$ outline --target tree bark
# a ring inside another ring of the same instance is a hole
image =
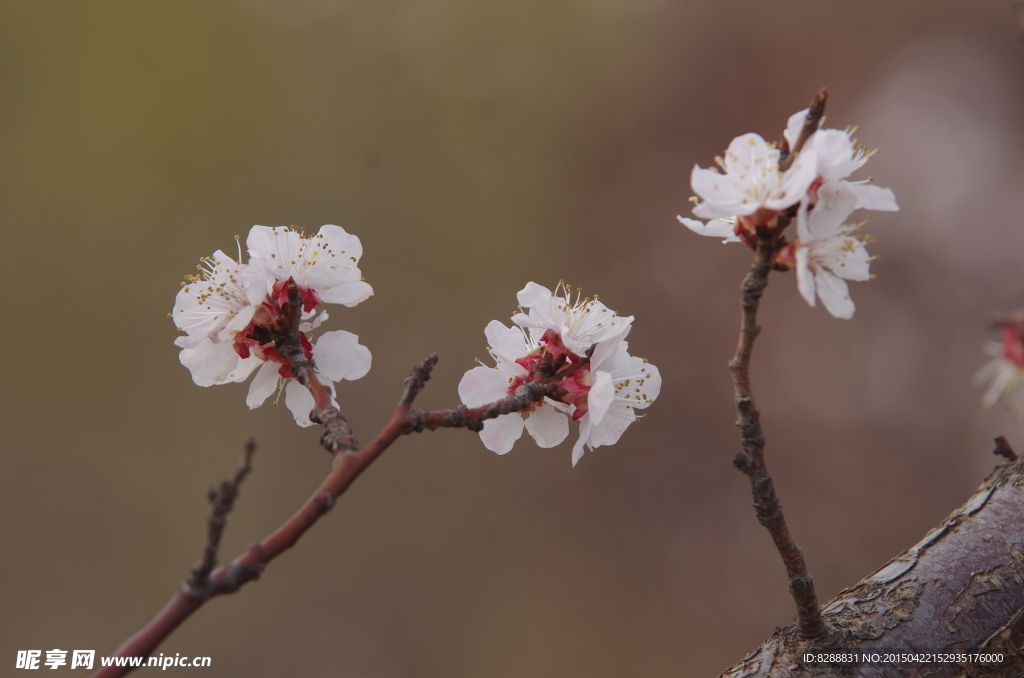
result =
[[[824,621],[839,633],[825,645],[803,640],[794,624],[778,629],[755,651],[719,678],[837,678],[842,677],[899,678],[1021,678],[1024,674],[1024,464],[1024,457],[998,466],[968,501],[914,546],[822,607]],[[968,652],[1003,653],[1003,662],[994,665],[876,661],[843,666],[813,665],[801,661],[806,652],[915,652],[963,653]]]

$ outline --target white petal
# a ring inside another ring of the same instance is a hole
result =
[[[578,462],[582,457],[584,453],[584,446],[589,444],[591,429],[590,417],[585,415],[580,421],[580,435],[573,448],[572,453],[572,466],[575,467]]]
[[[857,199],[856,207],[860,208],[883,211],[898,211],[899,207],[896,201],[895,196],[892,190],[880,187],[872,184],[860,183],[851,183],[850,186]]]
[[[628,426],[636,420],[632,407],[626,405],[622,403],[615,403],[600,423],[593,423],[590,435],[590,444],[592,448],[615,444],[620,438]]]
[[[279,364],[271,362],[265,362],[257,373],[250,386],[246,400],[246,404],[251,410],[261,406],[269,396],[275,392],[279,383]]]
[[[322,236],[328,245],[330,249],[339,255],[343,255],[350,260],[356,260],[352,263],[357,263],[363,253],[360,239],[356,236],[348,233],[341,227],[333,224],[323,225],[319,230],[318,235]]]
[[[836,318],[847,319],[852,318],[855,308],[854,304],[849,296],[847,283],[842,279],[823,270],[818,270],[815,275],[815,280],[818,294],[827,310]]]
[[[517,298],[520,305],[524,307],[531,308],[538,306],[546,306],[550,304],[550,300],[553,295],[549,289],[531,281],[517,294]]]
[[[308,333],[317,328],[330,317],[325,309],[311,322],[300,323],[300,331],[304,333]]]
[[[208,341],[200,344],[193,348],[184,348],[179,355],[179,361],[190,370],[194,383],[204,387],[228,382],[228,376],[238,365],[240,359],[231,344],[225,343],[215,344]]]
[[[645,363],[643,367],[645,376],[641,389],[641,395],[646,399],[638,401],[636,400],[631,401],[632,407],[644,409],[660,395],[662,384],[662,377],[658,368],[651,363]]]
[[[239,277],[240,282],[246,293],[249,304],[255,306],[261,304],[266,298],[272,289],[273,281],[260,267],[246,265]]]
[[[629,342],[624,340],[616,345],[613,351],[606,355],[600,360],[591,360],[591,367],[593,373],[599,370],[611,373],[614,381],[619,371],[625,369],[629,368],[633,359],[628,353]]]
[[[831,273],[847,280],[865,281],[871,279],[870,266],[872,259],[861,241],[851,237],[836,238],[841,244],[841,256],[834,257],[826,266]]]
[[[599,424],[609,409],[615,397],[615,389],[610,372],[598,371],[590,373],[594,376],[594,382],[588,394],[588,413],[594,425]]]
[[[291,412],[297,424],[302,427],[308,427],[314,425],[309,416],[315,406],[315,401],[311,393],[295,379],[289,379],[285,389],[285,404]],[[333,396],[333,384],[331,384],[332,390],[332,404],[337,406]]]
[[[200,335],[192,336],[188,335],[186,336],[180,336],[175,339],[173,344],[181,348],[192,349],[205,342],[211,342],[208,337]]]
[[[481,406],[502,399],[508,395],[509,377],[498,369],[480,366],[466,372],[459,384],[458,391],[460,398],[465,405],[472,408]]]
[[[488,449],[500,455],[505,454],[511,450],[515,442],[521,437],[524,426],[523,417],[518,413],[510,413],[484,422],[484,427],[480,434],[481,440]]]
[[[554,328],[555,324],[552,314],[552,306],[556,303],[556,299],[549,289],[530,281],[516,296],[521,306],[529,309],[529,314],[519,313],[515,314],[512,318],[513,323],[521,327]]]
[[[825,129],[817,131],[807,144],[812,147],[812,154],[818,158],[818,172],[826,181],[842,179],[849,175],[863,164],[867,158],[862,154],[856,156],[850,136],[846,131],[834,129]]]
[[[346,331],[333,331],[325,333],[319,337],[313,350],[313,358],[319,372],[333,381],[359,379],[367,374],[371,366],[371,354],[368,348],[358,343],[358,336]]]
[[[364,301],[373,294],[372,287],[366,282],[359,280],[349,281],[327,288],[316,288],[317,296],[325,303],[340,304],[348,307],[352,307]]]
[[[809,269],[809,250],[805,247],[801,246],[796,249],[797,280],[800,293],[811,307],[816,306],[816,299],[815,280],[813,272]]]
[[[508,361],[513,361],[527,355],[529,349],[522,329],[518,327],[508,327],[496,320],[492,320],[485,329],[485,336],[490,347]]]
[[[216,342],[223,342],[230,341],[240,332],[247,327],[257,309],[257,306],[247,305],[238,310],[227,324],[213,339]]]
[[[735,235],[735,224],[719,217],[711,220],[706,224],[697,220],[677,216],[677,219],[684,225],[694,232],[700,235],[724,238],[723,243],[734,242],[740,242],[740,238]]]
[[[765,140],[759,135],[755,133],[746,133],[735,138],[731,141],[724,157],[724,169],[727,174],[735,175],[746,174],[750,177],[750,172],[763,160],[772,156],[772,150]]]
[[[792,149],[798,139],[803,127],[809,109],[806,108],[790,116],[788,120],[787,127],[783,134],[791,149]]]
[[[631,324],[623,326],[617,334],[613,335],[607,339],[598,342],[591,358],[591,370],[603,369],[607,372],[612,370],[604,367],[604,363],[619,351],[624,351],[625,339],[631,329]],[[628,319],[632,320],[632,316]]]
[[[256,225],[252,227],[247,238],[247,249],[250,259],[250,264],[256,264],[273,276],[273,271],[279,269],[283,270],[288,266],[288,262],[293,259],[297,251],[300,238],[299,234],[285,227],[269,227]]]
[[[764,204],[773,209],[786,209],[801,201],[818,175],[818,165],[817,156],[813,153],[805,153],[801,152],[791,166],[784,174],[782,184],[782,196],[768,200]]]
[[[248,358],[240,359],[235,367],[225,378],[225,382],[239,383],[244,381],[250,376],[253,371],[259,367],[264,361],[254,355],[250,355]]]
[[[850,189],[848,182],[827,182],[818,188],[818,200],[807,219],[808,229],[810,239],[819,240],[830,237],[838,233],[856,206],[856,197]]]
[[[759,204],[744,201],[744,186],[750,184],[749,180],[740,185],[736,177],[695,166],[691,173],[691,188],[703,201],[696,206],[693,211],[695,215],[704,218],[726,217],[749,214],[759,208]]]
[[[809,196],[805,195],[799,205],[797,212],[797,238],[804,243],[810,243],[813,239],[809,226]]]
[[[526,430],[534,439],[540,447],[545,448],[555,447],[567,437],[569,430],[568,417],[554,408],[551,404],[545,402],[526,418],[525,423]]]

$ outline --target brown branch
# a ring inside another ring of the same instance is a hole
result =
[[[760,414],[756,406],[750,384],[749,366],[754,342],[760,331],[756,319],[759,302],[767,283],[767,277],[771,267],[771,258],[777,243],[779,229],[771,236],[759,237],[752,266],[742,284],[742,318],[740,335],[735,355],[730,362],[743,451],[737,453],[733,461],[734,465],[749,477],[757,519],[769,532],[784,564],[789,582],[789,590],[797,606],[798,626],[803,637],[809,639],[820,639],[826,634],[813,584],[801,551],[789,531],[772,478],[767,469],[764,458],[765,437],[759,421]]]
[[[289,322],[289,332],[274,339],[279,353],[289,364],[296,379],[309,390],[314,399],[315,407],[310,414],[311,421],[324,425],[321,443],[332,455],[342,451],[355,451],[359,449],[359,445],[346,419],[332,403],[332,389],[318,379],[313,362],[307,359],[300,339],[299,330],[302,303],[297,284],[290,278],[288,282]]]
[[[836,636],[829,644],[832,653],[879,653],[878,659],[853,665],[823,665],[804,661],[805,653],[815,649],[793,624],[776,630],[759,648],[720,676],[724,678],[844,678],[853,676],[879,678],[1020,678],[1024,673],[1024,459],[1000,464],[967,501],[917,544],[823,606],[824,617]],[[979,662],[927,664],[917,661],[892,662],[884,659],[885,652],[952,653],[995,653],[1003,660],[984,665]]]
[[[546,397],[556,398],[565,392],[556,383],[532,382],[519,387],[515,393],[501,400],[474,408],[469,408],[463,405],[453,409],[433,412],[422,410],[408,413],[405,433],[420,432],[425,429],[432,430],[439,428],[466,428],[472,431],[482,431],[484,421],[506,414],[517,412]]]
[[[368,445],[356,451],[343,450],[335,454],[331,471],[313,494],[295,514],[262,541],[251,544],[240,557],[214,570],[203,572],[215,556],[216,542],[212,550],[214,556],[208,558],[206,552],[190,578],[155,617],[142,629],[123,643],[113,654],[118,657],[148,656],[184,621],[210,598],[234,592],[248,582],[258,578],[264,569],[272,560],[291,547],[325,514],[333,507],[336,500],[366,468],[398,438],[408,433],[447,426],[480,430],[485,420],[522,409],[548,395],[557,395],[557,385],[541,382],[522,385],[515,394],[494,403],[471,409],[463,407],[439,412],[410,412],[411,405],[423,387],[438,359],[435,353],[415,367],[407,379],[400,401],[387,423]],[[131,672],[133,667],[102,667],[90,678],[115,678]],[[298,376],[304,369],[313,382],[316,378],[299,345],[301,358],[292,363],[293,372]],[[327,389],[326,408],[318,398],[316,413],[322,419],[329,410],[337,411],[330,403],[330,393]],[[317,399],[317,380],[309,389]],[[234,478],[240,481],[244,474],[237,471]],[[292,349],[289,342],[280,342],[288,350]]]
[[[251,461],[256,448],[256,441],[251,439],[246,443],[243,457],[231,477],[221,482],[218,487],[210,487],[207,494],[210,507],[207,520],[208,528],[207,540],[201,559],[190,567],[191,575],[184,584],[192,597],[199,598],[205,596],[209,585],[209,577],[217,563],[217,553],[226,523],[226,518],[232,509],[242,481],[251,470]]]

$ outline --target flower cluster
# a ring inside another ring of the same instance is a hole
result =
[[[563,283],[554,291],[532,282],[517,294],[520,306],[529,310],[512,316],[512,328],[494,320],[484,329],[496,367],[479,366],[468,371],[459,384],[459,394],[465,406],[476,407],[513,395],[521,385],[533,382],[555,383],[559,386],[557,398],[547,397],[527,409],[486,421],[480,435],[485,447],[501,455],[509,452],[525,428],[541,447],[552,447],[562,442],[569,434],[569,418],[580,423],[580,435],[571,452],[574,467],[586,449],[615,443],[636,417],[633,409],[645,409],[660,393],[661,377],[657,368],[640,358],[630,356],[625,338],[631,328],[633,317],[620,317],[596,298],[572,298],[572,289]]]
[[[1001,402],[1018,420],[1024,411],[1024,312],[1002,315],[997,321],[1000,327],[1000,341],[989,342],[985,347],[985,352],[994,358],[982,367],[974,377],[976,385],[988,388],[982,399],[982,405],[987,408]]]
[[[758,238],[796,218],[798,234],[790,243],[780,236],[773,260],[775,269],[797,270],[799,292],[812,307],[818,298],[834,317],[851,318],[855,310],[845,280],[868,280],[870,259],[863,241],[852,235],[861,225],[845,223],[856,208],[890,211],[899,210],[893,192],[864,181],[851,181],[847,178],[875,153],[864,148],[852,136],[856,130],[815,129],[808,136],[804,130],[809,108],[790,116],[781,146],[767,142],[757,134],[746,134],[733,140],[723,158],[716,158],[717,168],[705,169],[695,166],[691,175],[691,186],[697,195],[694,216],[710,219],[707,223],[679,216],[681,222],[698,234],[724,238],[726,242],[742,241],[753,247]]]
[[[308,334],[327,319],[327,311],[316,312],[322,302],[354,306],[372,295],[372,288],[363,281],[357,265],[363,251],[358,238],[335,225],[324,225],[316,235],[308,236],[291,228],[254,226],[247,237],[248,263],[237,262],[219,250],[201,262],[199,275],[188,276],[175,300],[171,316],[178,329],[187,333],[174,341],[182,350],[179,357],[199,387],[244,381],[256,370],[246,402],[253,409],[279,390],[284,392],[285,402],[300,426],[311,426],[309,414],[315,403],[311,394],[295,380],[289,362],[280,355],[275,341],[292,331],[288,290],[291,281],[300,295],[302,307],[299,335],[306,358],[314,363],[317,373],[331,381],[359,379],[368,372],[372,360],[368,349],[358,343],[358,336],[345,331],[325,332],[314,345]]]

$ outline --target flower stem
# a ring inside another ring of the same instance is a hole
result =
[[[769,532],[784,564],[789,582],[789,590],[797,606],[799,631],[802,637],[812,640],[822,638],[828,631],[821,614],[813,584],[800,548],[793,538],[786,523],[773,480],[767,469],[764,458],[765,437],[760,424],[760,413],[756,406],[751,388],[749,369],[753,344],[761,329],[756,322],[759,302],[767,284],[767,276],[771,269],[771,257],[776,247],[781,227],[771,235],[758,237],[754,261],[742,284],[742,322],[736,353],[730,362],[738,417],[737,426],[741,430],[742,451],[736,454],[733,464],[750,478],[754,507],[758,520]]]
[[[293,278],[288,278],[289,328],[288,333],[275,339],[275,344],[281,356],[286,359],[296,379],[309,390],[314,399],[315,407],[310,416],[311,421],[324,425],[324,431],[321,437],[321,445],[334,455],[341,451],[352,452],[359,450],[359,444],[347,420],[331,402],[332,393],[330,387],[318,379],[313,363],[306,358],[300,339],[299,326],[302,304],[297,285]]]

